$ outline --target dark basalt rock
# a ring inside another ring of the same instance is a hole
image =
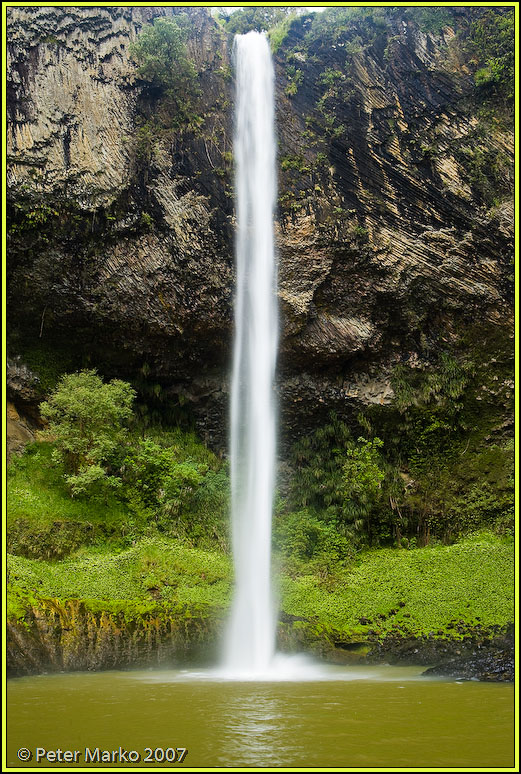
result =
[[[514,677],[514,635],[512,626],[504,630],[496,627],[485,631],[478,627],[473,628],[469,626],[463,639],[457,640],[440,637],[398,638],[387,637],[378,642],[373,642],[366,658],[368,663],[380,663],[421,665],[435,664],[422,673],[426,676],[445,676],[460,680],[501,681],[512,681]]]
[[[313,24],[308,18],[294,24],[275,58],[280,169],[278,227],[281,334],[279,365],[283,436],[290,440],[318,426],[333,408],[347,422],[369,403],[386,404],[393,398],[389,375],[397,362],[422,362],[422,349],[449,345],[478,319],[483,326],[481,338],[512,325],[512,186],[513,132],[503,125],[482,123],[470,64],[451,26],[434,36],[390,13],[388,30],[348,29],[333,47],[306,37]],[[201,127],[184,127],[156,139],[145,163],[135,149],[140,120],[154,112],[154,95],[147,96],[129,56],[129,44],[154,15],[179,12],[175,9],[74,8],[8,8],[9,209],[11,216],[8,306],[13,354],[40,344],[81,354],[82,363],[140,385],[146,400],[146,387],[162,389],[163,404],[188,406],[203,437],[215,446],[225,447],[233,299],[233,190],[230,164],[232,83],[229,79],[231,43],[204,9],[180,9],[192,15],[189,51],[199,71]],[[493,199],[481,189],[471,162],[475,153],[494,162],[487,167]],[[289,63],[302,73],[296,93],[287,90]],[[341,73],[332,86],[323,81],[324,72]],[[353,53],[350,44],[358,34],[362,44]],[[464,16],[454,10],[454,29]]]
[[[484,654],[476,653],[472,657],[452,660],[426,670],[422,675],[427,676],[445,676],[460,680],[474,680],[492,682],[513,682],[515,674],[515,663],[513,649],[504,650],[492,648]]]

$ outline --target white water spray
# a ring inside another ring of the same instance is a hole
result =
[[[268,41],[263,33],[252,32],[235,37],[236,87],[236,121],[234,146],[236,170],[236,207],[237,221],[236,254],[237,276],[235,307],[235,334],[231,400],[232,537],[235,569],[235,591],[226,644],[225,667],[227,671],[251,679],[269,672],[275,649],[275,613],[271,583],[271,530],[275,466],[276,414],[274,395],[274,379],[278,332],[276,292],[276,269],[273,222],[276,193],[273,69]]]

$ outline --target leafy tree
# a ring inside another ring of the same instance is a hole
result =
[[[384,477],[384,473],[381,468],[378,450],[383,446],[383,442],[378,438],[369,441],[360,436],[357,441],[358,445],[347,449],[346,454],[347,460],[343,467],[344,490],[347,498],[374,498]]]
[[[514,76],[515,54],[514,50],[515,32],[514,10],[498,9],[490,9],[482,17],[472,24],[470,35],[470,42],[474,52],[479,59],[483,66],[478,69],[475,75],[475,82],[478,87],[488,87],[501,96],[508,102],[513,102],[514,94]]]
[[[210,537],[219,541],[224,548],[226,541],[224,524],[227,520],[229,481],[226,469],[212,470],[209,466],[210,462],[201,461],[191,456],[185,456],[187,450],[181,450],[174,444],[162,446],[150,438],[141,439],[136,446],[130,449],[123,466],[124,492],[133,511],[147,516],[148,520],[154,520],[160,530],[199,542]]]
[[[137,447],[133,448],[124,460],[124,478],[127,488],[131,491],[134,498],[139,500],[140,506],[148,508],[156,508],[167,477],[171,468],[175,463],[175,450],[171,447],[162,447],[150,438],[144,438],[138,442]]]
[[[236,34],[243,34],[252,30],[261,31],[268,31],[282,22],[288,17],[295,14],[295,8],[291,7],[261,6],[250,6],[234,12],[227,18],[226,27],[229,32]]]
[[[153,25],[146,25],[140,33],[135,43],[130,46],[130,54],[138,63],[138,74],[146,82],[160,90],[178,89],[182,86],[189,86],[196,75],[194,63],[188,56],[186,43],[188,38],[189,24],[188,17],[184,14],[180,14],[173,18],[160,17],[155,19]]]
[[[187,43],[190,27],[189,17],[185,14],[178,14],[172,18],[159,17],[155,19],[153,24],[145,26],[134,43],[129,48],[131,55],[138,64],[138,75],[147,85],[161,97],[161,123],[166,124],[167,118],[171,126],[178,126],[190,121],[194,112],[195,98],[200,92],[197,81],[197,72],[194,62],[188,55]]]
[[[343,491],[345,499],[344,513],[354,524],[357,529],[365,528],[369,539],[371,539],[371,513],[380,495],[382,483],[385,476],[379,450],[384,444],[378,437],[368,441],[364,437],[359,437],[356,445],[350,445],[346,451],[347,459],[343,466]]]
[[[164,493],[165,509],[168,514],[175,516],[179,515],[183,506],[188,507],[194,493],[203,482],[207,467],[190,459],[188,459],[173,466],[169,472],[168,478],[166,479]]]
[[[56,447],[53,456],[54,462],[65,465],[65,479],[73,496],[92,491],[98,485],[119,486],[121,482],[119,477],[111,474],[111,463],[124,442],[128,431],[123,423],[131,417],[135,393],[129,384],[120,380],[113,380],[106,384],[94,370],[84,370],[78,373],[63,375],[51,397],[40,405],[41,415],[49,421],[48,434],[54,441]]]

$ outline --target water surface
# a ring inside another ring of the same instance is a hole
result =
[[[142,757],[135,767],[339,767],[367,768],[380,767],[513,767],[514,732],[513,727],[514,690],[512,685],[471,682],[460,683],[423,678],[419,667],[351,667],[330,669],[323,680],[247,682],[220,680],[205,673],[162,671],[75,673],[16,678],[8,681],[8,765],[35,767],[35,761],[24,764],[15,758],[18,748],[62,750],[112,749],[136,750]],[[146,748],[188,748],[183,763],[143,763]],[[40,762],[37,767],[74,767],[71,763]],[[133,764],[89,764],[93,766],[114,765],[131,769]],[[86,768],[83,756],[77,766]]]

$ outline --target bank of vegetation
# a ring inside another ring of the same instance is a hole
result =
[[[513,617],[513,448],[505,438],[485,443],[482,435],[491,427],[463,429],[447,418],[466,380],[448,359],[443,370],[426,374],[413,388],[404,386],[412,376],[399,372],[397,378],[403,382],[385,423],[380,416],[377,437],[369,417],[360,416],[360,436],[333,416],[330,423],[293,445],[290,470],[275,503],[274,534],[275,568],[283,613],[305,640],[363,641],[389,636],[457,639],[500,632]],[[193,432],[161,426],[144,426],[133,410],[135,391],[120,379],[106,382],[93,370],[64,375],[40,411],[47,422],[38,439],[12,460],[8,470],[8,579],[10,620],[29,625],[39,604],[50,599],[61,605],[79,599],[90,610],[126,616],[127,621],[154,613],[164,618],[180,614],[222,619],[229,604],[233,577],[228,534],[229,478],[227,462],[205,447]],[[444,390],[452,394],[451,406],[440,397]],[[425,386],[436,379],[437,389]]]

